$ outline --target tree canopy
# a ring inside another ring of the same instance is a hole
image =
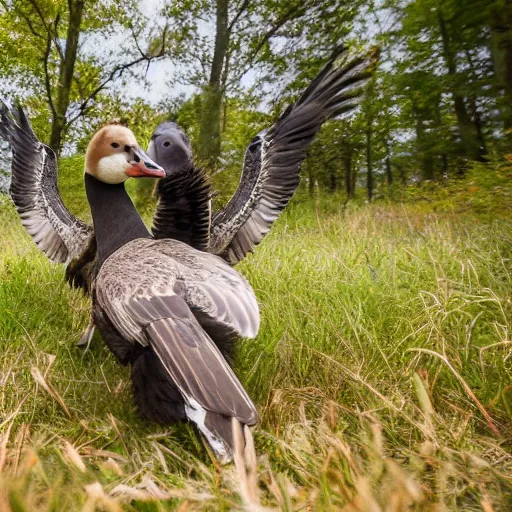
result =
[[[131,1],[120,4],[105,0],[0,0],[0,93],[11,101],[20,100],[28,109],[39,135],[57,151],[83,151],[90,133],[102,123],[115,118],[128,122],[144,142],[158,121],[172,117],[186,129],[192,139],[197,160],[222,180],[223,189],[232,190],[245,147],[254,134],[268,125],[304,88],[335,49],[343,44],[353,51],[367,51],[376,44],[381,50],[381,62],[357,114],[328,122],[311,148],[302,172],[308,190],[345,191],[349,199],[364,186],[368,200],[412,183],[462,176],[474,162],[483,162],[506,153],[512,129],[512,3],[508,0],[397,0],[348,2],[331,0],[281,2],[270,0],[255,3],[248,0],[170,0],[149,10],[146,2]],[[140,92],[148,71],[158,60],[172,63],[167,79],[167,93],[150,101]],[[136,82],[141,98],[131,94]],[[181,94],[183,84],[193,93]]]

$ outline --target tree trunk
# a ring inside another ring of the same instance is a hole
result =
[[[447,156],[444,152],[442,153],[441,154],[441,160],[442,164],[441,168],[442,176],[443,179],[447,179],[448,177],[448,160]]]
[[[423,122],[423,120],[419,118],[419,114],[417,112],[416,125],[416,139],[419,152],[421,156],[421,164],[422,180],[434,180],[434,165],[432,155],[428,148],[428,143],[425,139],[425,128]]]
[[[352,176],[350,181],[351,191],[351,197],[355,197],[356,187],[359,169],[357,159],[356,162],[352,164]]]
[[[445,140],[446,135],[443,134],[443,120],[440,107],[440,96],[436,103],[435,116],[435,122],[440,129],[441,127],[440,139]],[[440,152],[441,162],[441,175],[442,179],[446,179],[448,176],[448,158],[444,148],[444,143],[442,146],[443,150]]]
[[[487,150],[486,143],[483,131],[483,124],[480,113],[478,109],[477,103],[477,99],[474,95],[470,95],[469,100],[470,106],[473,119],[473,122],[476,132],[477,139],[481,149],[481,156],[487,155]],[[478,76],[470,52],[466,49],[465,53],[471,72],[473,80],[478,81]]]
[[[496,82],[499,89],[503,91],[503,101],[499,103],[500,112],[503,120],[505,130],[512,130],[512,0],[503,0],[503,2],[498,2],[492,10],[490,23],[491,29],[490,50],[492,58]]]
[[[477,106],[475,97],[470,97],[470,103],[473,119],[473,123],[476,131],[476,135],[480,150],[480,158],[487,154],[487,150],[486,143],[483,131],[483,125],[480,113]]]
[[[332,165],[329,169],[329,189],[331,193],[335,192],[337,187],[336,172],[336,168]]]
[[[398,170],[399,175],[401,183],[404,188],[407,186],[407,179],[405,170],[403,166],[401,165],[395,164],[395,165]]]
[[[211,170],[215,169],[220,154],[221,142],[221,133],[220,129],[223,93],[221,85],[222,73],[227,51],[229,38],[228,27],[228,6],[229,0],[217,0],[216,17],[216,32],[213,58],[208,85],[204,88],[202,108],[199,131],[199,136],[198,155],[202,163]]]
[[[390,157],[391,159],[390,152],[389,144],[388,140],[384,140],[383,142],[386,149],[385,165],[386,171],[386,178],[388,186],[391,186],[393,183],[393,175],[392,171]]]
[[[481,148],[479,146],[475,130],[465,105],[463,97],[458,94],[457,87],[454,85],[451,92],[454,100],[454,108],[460,135],[463,155],[468,158],[475,160],[482,160]],[[439,8],[438,13],[442,47],[445,62],[448,69],[448,73],[454,80],[457,74],[455,58],[451,48],[451,43],[446,24],[441,8]]]
[[[372,154],[371,150],[372,138],[372,126],[370,121],[367,128],[366,135],[366,150],[367,172],[367,197],[369,202],[371,202],[373,195],[373,190],[374,186],[373,179],[373,173]]]
[[[56,99],[52,103],[52,98],[48,98],[54,107],[54,112],[52,112],[52,122],[50,140],[50,146],[58,156],[62,148],[62,138],[63,132],[66,126],[66,114],[69,106],[71,89],[76,59],[77,55],[80,30],[85,0],[68,0],[69,12],[69,19],[66,40],[64,59],[61,63],[59,74],[59,83],[56,92]]]
[[[344,172],[345,188],[348,199],[352,199],[354,195],[353,193],[352,178],[352,150],[349,146],[345,152],[344,157],[343,155]]]
[[[388,154],[385,159],[386,173],[387,182],[388,186],[391,186],[393,183],[393,177],[391,165],[390,160],[390,158]]]

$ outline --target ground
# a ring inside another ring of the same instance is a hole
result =
[[[407,203],[346,204],[339,197],[309,199],[300,195],[254,254],[237,267],[254,287],[261,307],[262,325],[257,339],[240,342],[235,368],[263,418],[254,435],[259,460],[256,491],[263,507],[287,510],[351,511],[462,510],[507,511],[512,509],[512,312],[511,291],[512,225],[509,176],[497,186],[468,181],[451,188],[434,186],[407,194]],[[233,467],[218,468],[190,426],[163,428],[140,419],[132,403],[128,369],[119,366],[97,335],[88,352],[73,346],[88,321],[88,300],[63,282],[63,268],[49,263],[24,232],[8,198],[0,196],[0,264],[0,511],[226,510],[256,507],[247,504],[247,491]],[[62,167],[67,202],[74,211],[88,218],[76,162],[70,161]]]

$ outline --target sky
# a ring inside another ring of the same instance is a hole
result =
[[[180,71],[170,59],[164,59],[152,62],[147,71],[146,78],[149,83],[146,87],[143,81],[130,83],[126,94],[133,99],[140,97],[154,105],[168,96],[177,97],[183,94],[190,96],[196,90],[193,86],[181,84],[173,84],[172,89],[168,82]],[[139,5],[140,11],[149,19],[159,23],[158,11],[162,6],[162,0],[140,0]],[[213,39],[213,25],[210,29],[205,25],[204,30],[207,35],[210,31]]]
[[[183,93],[189,97],[196,89],[189,85],[176,84],[171,91],[168,81],[178,73],[179,69],[168,59],[153,62],[150,66],[146,76],[149,86],[145,87],[142,82],[134,82],[130,84],[126,94],[131,98],[142,97],[147,101],[154,105],[166,97],[177,97]],[[367,13],[361,12],[359,22],[356,18],[353,34],[368,40],[372,40],[382,31],[389,29],[389,25],[394,23],[389,11],[382,9],[377,14],[378,19],[369,19]],[[158,23],[158,11],[162,5],[162,0],[140,0],[139,9],[150,19]],[[213,46],[215,20],[211,19],[211,24],[205,23],[200,26],[201,34],[211,36]],[[242,77],[241,85],[247,88],[254,84],[255,74],[250,71]],[[377,0],[378,4],[383,0]],[[118,44],[113,41],[113,45]]]
[[[186,85],[177,85],[171,91],[168,81],[176,75],[177,68],[169,58],[152,62],[148,69],[146,64],[140,66],[140,71],[145,74],[148,84],[141,80],[133,80],[126,84],[125,94],[129,99],[142,98],[154,105],[166,97],[173,96],[178,96],[183,93],[189,95],[194,92],[194,88]],[[81,48],[84,53],[98,57],[111,53],[118,56],[120,62],[125,62],[131,59],[123,56],[122,51],[123,44],[126,40],[126,31],[111,36],[107,41],[103,35],[89,36],[87,40],[81,40]],[[162,6],[162,0],[140,0],[138,9],[157,27],[162,27],[162,21],[158,15],[158,11]],[[143,41],[139,43],[143,50],[147,47],[148,41]],[[118,80],[114,87],[118,88],[122,80]]]
[[[196,91],[194,86],[176,83],[176,78],[180,73],[180,69],[171,59],[167,58],[152,62],[146,71],[146,64],[140,67],[140,72],[145,74],[146,80],[130,80],[125,87],[125,96],[132,101],[139,96],[154,106],[165,99],[178,97],[183,94],[188,97]],[[126,62],[129,58],[123,55],[121,49],[126,39],[126,32],[112,35],[107,41],[102,35],[89,37],[81,42],[82,49],[88,54],[99,56],[112,52],[118,56],[120,62]],[[154,25],[162,27],[163,20],[159,19],[158,12],[163,4],[163,0],[139,0],[139,9]],[[371,37],[379,31],[378,25],[368,20],[363,12],[360,16],[367,22],[363,24],[356,23],[354,33],[366,32],[367,37]],[[205,22],[201,24],[200,29],[201,35],[210,37],[213,45],[215,19],[211,19],[211,23]],[[255,83],[255,71],[250,71],[242,77],[241,85],[247,89]],[[112,87],[119,90],[121,86],[121,79]],[[17,90],[16,84],[11,84],[13,90]],[[141,47],[147,46],[147,40]],[[169,83],[173,79],[173,86]]]

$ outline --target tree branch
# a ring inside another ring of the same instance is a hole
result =
[[[52,27],[48,25],[42,12],[39,6],[35,0],[29,0],[30,5],[33,7],[41,21],[44,28],[47,34],[47,39],[50,38],[54,42],[62,64],[64,60],[64,56],[62,52],[62,49],[58,40],[58,25],[60,21],[60,13],[57,14]],[[29,17],[18,9],[17,11],[20,16],[24,19],[33,35],[39,38],[44,39],[43,35],[36,31]],[[51,40],[50,43],[50,48],[48,48],[48,40],[47,43],[47,47],[45,53],[45,74],[48,74],[47,60],[48,60],[51,49]],[[1,3],[5,6],[5,1]]]
[[[289,21],[303,14],[307,11],[308,6],[301,4],[293,7],[288,11],[279,19],[277,20],[275,24],[262,38],[260,42],[256,48],[252,53],[252,58],[254,58],[261,50],[266,43]]]
[[[29,2],[35,10],[39,17],[48,35],[50,35],[51,31],[48,26],[45,19],[44,15],[41,10],[39,6],[35,0],[28,0]]]
[[[45,81],[45,85],[48,101],[52,114],[53,118],[57,118],[57,114],[53,100],[52,95],[50,76],[48,66],[48,62],[51,52],[52,38],[50,34],[48,34],[46,47],[44,56],[43,61],[44,65]]]
[[[62,63],[64,60],[64,56],[58,38],[58,25],[60,21],[60,13],[58,12],[55,19],[53,23],[53,27],[47,24],[46,20],[43,13],[38,5],[36,0],[28,0],[38,15],[48,35],[51,36],[55,44],[58,53]],[[71,2],[69,2],[69,9],[71,13],[72,7]],[[28,18],[26,21],[28,22]]]
[[[55,109],[52,101],[48,65],[48,60],[50,56],[52,39],[54,42],[62,64],[64,57],[58,38],[58,25],[60,21],[60,13],[58,13],[54,21],[52,29],[47,23],[39,6],[35,0],[29,0],[30,5],[33,7],[41,21],[44,28],[47,34],[46,41],[46,48],[44,58],[45,84],[50,106],[53,114],[55,114]],[[45,39],[43,35],[38,32],[34,27],[28,15],[27,15],[19,9],[17,11],[20,16],[24,19],[33,35],[41,39]],[[2,1],[2,5],[6,6],[5,1]]]
[[[164,56],[165,52],[165,45],[168,27],[166,25],[162,33],[162,44],[159,52],[154,55],[150,55],[142,51],[132,29],[132,33],[136,45],[141,57],[122,65],[116,66],[108,75],[79,105],[77,114],[69,119],[66,124],[66,129],[70,127],[76,120],[83,116],[89,107],[89,103],[94,100],[99,93],[106,88],[107,85],[123,75],[125,71],[143,62],[147,62],[148,69],[152,61]]]
[[[242,4],[233,19],[229,25],[228,24],[227,31],[228,37],[230,36],[233,29],[240,17],[247,8],[250,2],[250,0],[244,0]]]
[[[89,96],[82,101],[78,108],[79,112],[66,123],[66,129],[70,126],[79,118],[84,114],[89,107],[89,103],[96,98],[96,97],[109,83],[122,76],[124,72],[136,65],[146,61],[148,64],[157,57],[150,57],[144,56],[123,65],[115,67],[109,74],[89,95]]]
[[[53,30],[54,36],[53,34],[54,40],[54,42],[62,64],[64,60],[64,55],[59,41],[58,34],[58,25],[60,21],[60,13],[58,13],[54,21]]]
[[[45,39],[43,35],[36,31],[30,19],[25,13],[18,11],[18,13],[24,20],[29,28],[30,32],[36,37],[41,39]],[[5,2],[2,2],[2,5],[6,8],[7,8]]]
[[[131,33],[135,43],[137,49],[141,55],[142,57],[146,57],[146,54],[143,52],[138,43],[137,37],[134,31],[134,27],[130,27]]]
[[[255,48],[249,55],[244,66],[241,71],[234,80],[234,81],[238,82],[241,78],[252,66],[256,57],[270,39],[275,36],[278,32],[287,22],[304,14],[309,7],[307,3],[295,5],[282,15],[268,31],[264,34]]]

